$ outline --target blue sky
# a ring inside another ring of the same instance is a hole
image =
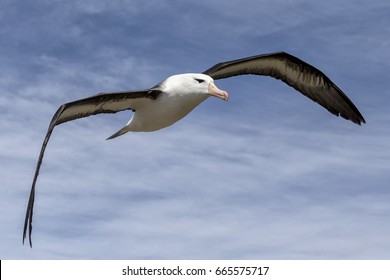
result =
[[[390,145],[389,115],[390,98],[388,72],[390,68],[390,5],[388,1],[159,1],[123,1],[101,0],[77,1],[2,1],[0,5],[0,111],[0,162],[1,166],[0,259],[390,259]],[[130,133],[111,141],[104,140],[127,122],[132,112],[96,116],[64,124],[55,129],[47,150],[38,183],[34,214],[33,249],[22,245],[22,229],[26,205],[38,154],[51,117],[61,104],[101,92],[149,88],[174,73],[201,72],[219,62],[275,51],[286,51],[321,69],[352,99],[367,121],[362,127],[336,117],[281,82],[267,77],[239,77],[216,81],[217,86],[230,93],[228,103],[211,97],[180,122],[166,129],[152,133]]]

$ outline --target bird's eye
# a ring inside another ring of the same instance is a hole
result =
[[[202,79],[200,79],[194,78],[198,83],[202,83],[206,81]]]

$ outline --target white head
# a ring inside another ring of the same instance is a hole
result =
[[[170,76],[164,83],[164,90],[171,93],[176,94],[185,95],[187,94],[204,96],[205,99],[210,96],[214,96],[222,99],[226,101],[228,100],[228,93],[217,88],[213,80],[210,76],[203,74],[186,73],[188,74],[182,74]]]

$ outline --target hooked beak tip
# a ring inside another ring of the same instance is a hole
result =
[[[225,90],[224,92],[224,97],[222,99],[227,102],[229,98],[229,96],[227,92]]]
[[[219,89],[215,84],[214,82],[211,82],[208,90],[210,95],[217,97],[225,101],[228,101],[229,96],[227,92]]]

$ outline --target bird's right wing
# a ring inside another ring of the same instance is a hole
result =
[[[147,102],[157,98],[161,91],[157,89],[151,89],[139,91],[132,91],[109,93],[103,93],[87,98],[78,100],[61,105],[53,116],[43,143],[41,149],[36,168],[35,174],[33,180],[25,219],[23,235],[23,244],[26,237],[28,228],[30,246],[32,246],[31,234],[32,232],[32,226],[33,210],[35,194],[35,188],[40,169],[43,159],[45,150],[53,130],[55,126],[73,120],[103,113],[116,113],[125,110],[135,110]]]
[[[364,118],[352,102],[326,75],[316,68],[294,56],[284,52],[274,53],[254,56],[226,62],[219,63],[203,72],[216,80],[235,76],[248,74],[270,76],[281,80],[301,93],[319,104],[335,115],[340,116],[357,124],[365,123]]]

